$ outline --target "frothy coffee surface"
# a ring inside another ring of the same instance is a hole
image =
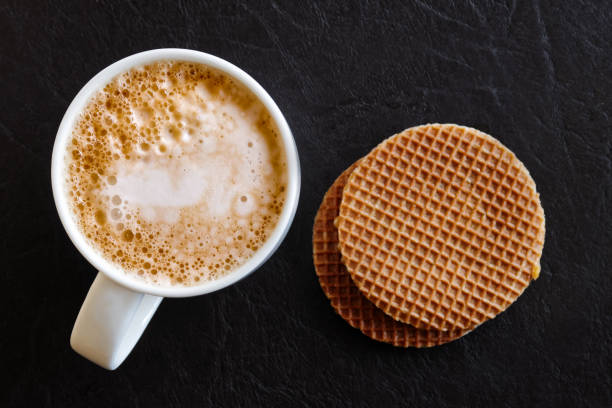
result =
[[[67,149],[67,194],[80,229],[90,242],[106,258],[130,274],[160,285],[193,285],[218,278],[244,263],[266,240],[276,225],[284,203],[287,166],[278,132],[267,110],[249,90],[226,75],[201,64],[176,61],[163,61],[131,70],[115,78],[94,96],[77,121]]]

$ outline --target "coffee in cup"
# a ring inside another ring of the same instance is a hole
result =
[[[245,263],[271,235],[282,212],[287,184],[287,161],[279,132],[267,109],[251,91],[224,73],[202,64],[175,60],[163,60],[132,69],[116,77],[93,96],[76,121],[65,155],[67,200],[76,224],[91,246],[106,259],[127,273],[147,282],[164,286],[190,286],[217,279]]]

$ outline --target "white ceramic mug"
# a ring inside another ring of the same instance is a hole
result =
[[[62,223],[70,239],[83,256],[99,271],[80,310],[73,329],[70,342],[75,351],[98,365],[111,370],[119,366],[131,351],[159,305],[163,297],[184,297],[202,295],[224,288],[242,279],[254,271],[268,259],[279,246],[289,229],[297,208],[300,186],[300,171],[298,153],[290,128],[278,107],[269,95],[251,76],[232,64],[215,56],[198,51],[182,49],[157,49],[129,56],[111,65],[96,75],[81,89],[68,108],[59,127],[53,150],[51,178],[54,200]],[[66,164],[65,160],[66,146],[70,138],[75,122],[92,96],[116,76],[134,67],[154,62],[159,60],[178,60],[200,63],[222,71],[247,87],[257,96],[268,110],[280,131],[288,164],[288,183],[286,200],[278,223],[270,237],[247,262],[221,278],[194,286],[184,287],[161,286],[150,284],[132,277],[106,259],[88,243],[77,226],[69,205],[65,191]]]

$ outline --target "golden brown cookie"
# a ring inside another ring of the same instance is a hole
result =
[[[349,177],[342,197],[338,222],[339,240],[343,261],[356,285],[367,298],[394,319],[424,329],[451,330],[469,330],[505,310],[539,274],[545,231],[544,214],[534,182],[527,170],[511,151],[494,138],[475,129],[454,125],[431,124],[408,129],[384,141],[359,162]]]
[[[357,289],[344,265],[340,261],[340,253],[338,247],[338,235],[333,220],[338,216],[342,191],[350,173],[356,165],[356,163],[340,175],[325,195],[315,219],[313,231],[313,256],[315,268],[322,288],[337,313],[352,326],[359,329],[370,338],[401,347],[429,347],[446,343],[462,336],[466,332],[457,330],[450,332],[431,330],[417,329],[407,324],[399,322],[387,315],[373,304]]]

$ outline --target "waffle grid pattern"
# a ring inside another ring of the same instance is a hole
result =
[[[493,138],[474,129],[451,125],[426,125],[409,129],[386,140],[362,160],[350,176],[342,197],[338,227],[341,254],[353,280],[370,301],[397,320],[419,327],[442,330],[471,329],[504,310],[520,295],[539,271],[539,262],[544,240],[544,215],[534,183],[525,167],[510,151]]]
[[[315,218],[313,230],[313,256],[315,269],[323,291],[338,314],[353,327],[360,330],[369,337],[375,340],[388,343],[398,347],[430,347],[446,343],[462,336],[466,332],[460,331],[449,332],[434,330],[418,329],[409,325],[395,320],[379,309],[364,296],[354,284],[345,266],[341,263],[338,245],[338,235],[334,222],[338,215],[344,186],[355,164],[339,176],[325,195]]]

